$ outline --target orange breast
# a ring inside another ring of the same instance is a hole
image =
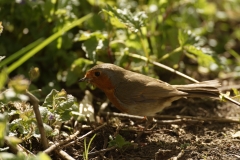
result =
[[[106,95],[111,102],[111,104],[112,102],[114,106],[122,112],[128,113],[128,111],[126,107],[122,106],[119,102],[119,101],[114,94],[114,89],[110,89],[112,90],[109,90],[105,91],[107,90],[104,91]]]

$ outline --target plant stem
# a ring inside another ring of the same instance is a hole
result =
[[[166,54],[160,59],[159,58],[159,62],[160,62],[166,59],[172,55],[181,51],[182,49],[182,47],[179,47],[175,49],[171,52]]]
[[[178,71],[174,70],[174,69],[163,64],[159,63],[155,61],[153,61],[143,56],[131,53],[128,53],[128,56],[139,59],[143,60],[157,66],[165,69],[176,74],[189,80],[196,83],[200,82],[196,80],[191,77],[188,76]]]
[[[149,54],[146,46],[144,42],[144,37],[141,29],[140,27],[139,32],[140,33],[139,38],[140,38],[143,49],[144,52],[146,57],[149,58]]]

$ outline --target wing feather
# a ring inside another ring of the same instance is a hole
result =
[[[137,73],[132,72],[132,74],[125,74],[127,75],[124,79],[124,81],[121,81],[115,89],[115,95],[119,100],[121,102],[125,104],[133,104],[139,102],[143,102],[154,101],[169,97],[176,96],[183,96],[187,94],[187,93],[179,91],[175,88],[168,84],[162,81],[146,76],[141,75]]]

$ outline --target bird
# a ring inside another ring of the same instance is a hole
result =
[[[158,79],[153,78],[139,73],[128,70],[113,64],[107,63],[102,63],[95,66],[86,72],[85,76],[78,81],[81,82],[87,82],[97,87],[105,93],[107,97],[114,106],[119,110],[124,113],[141,116],[155,116],[156,114],[172,104],[172,102],[185,97],[205,97],[218,98],[220,93],[218,88],[222,85],[216,80],[205,81],[197,83],[182,85],[172,85]]]

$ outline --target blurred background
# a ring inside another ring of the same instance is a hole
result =
[[[0,38],[0,88],[3,92],[6,88],[14,88],[16,93],[29,87],[30,92],[41,88],[41,92],[36,91],[34,94],[42,101],[52,89],[60,90],[64,88],[67,92],[81,99],[87,86],[86,84],[77,82],[79,78],[83,77],[85,72],[95,64],[99,62],[113,63],[122,67],[154,77],[159,78],[172,84],[182,84],[190,82],[170,72],[135,57],[139,55],[153,61],[159,62],[186,74],[200,81],[211,79],[229,80],[233,81],[239,79],[240,47],[239,43],[240,33],[240,1],[234,0],[209,1],[205,0],[122,0],[115,1],[107,0],[53,0],[49,1],[39,0],[0,0],[0,19],[2,27],[2,32]]]

